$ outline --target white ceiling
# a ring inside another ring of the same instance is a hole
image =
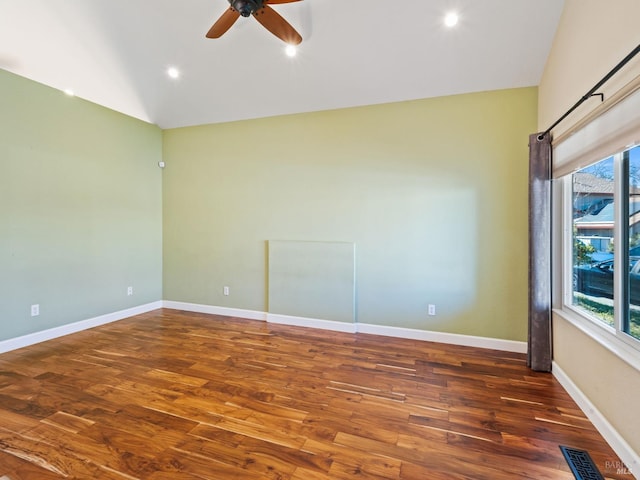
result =
[[[166,128],[228,121],[507,88],[538,85],[565,1],[557,0],[309,0],[272,6],[304,37],[295,59],[284,55],[285,44],[267,31],[253,18],[241,18],[221,39],[205,39],[207,30],[228,7],[227,0],[0,0],[0,68],[60,89],[72,89],[77,96]],[[461,17],[458,26],[450,30],[443,25],[444,14],[455,9]],[[167,77],[165,69],[174,65],[183,73],[177,81]]]

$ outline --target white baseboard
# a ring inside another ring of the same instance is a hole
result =
[[[168,301],[166,300],[161,303],[164,308],[188,311],[191,312],[218,315],[264,321],[268,320],[265,312],[250,310],[232,308],[209,305],[188,303],[186,302]]]
[[[168,308],[203,313],[237,317],[265,321],[272,323],[294,326],[323,329],[348,333],[363,333],[402,338],[443,343],[521,353],[527,353],[527,343],[523,342],[491,338],[421,330],[407,328],[357,323],[351,323],[277,314],[256,311],[170,301],[163,301],[163,307]]]
[[[161,308],[166,308],[201,313],[234,317],[270,322],[271,323],[352,333],[362,333],[475,347],[522,353],[526,353],[527,346],[526,342],[522,342],[457,334],[420,330],[407,328],[357,323],[351,323],[277,314],[251,310],[164,300],[151,303],[42,331],[11,339],[0,341],[0,353],[16,349],[129,317]]]
[[[350,333],[356,333],[356,324],[352,323],[317,319],[285,315],[279,314],[267,313],[267,322],[285,325],[313,328]]]
[[[80,321],[6,340],[0,342],[0,353],[3,353],[60,337],[66,335],[109,323],[154,310],[162,307],[162,301],[157,301],[123,310]]]
[[[620,458],[630,472],[635,475],[640,471],[640,455],[634,451],[626,441],[610,423],[607,419],[562,369],[557,363],[552,362],[552,373],[553,375],[583,411],[595,427]]]
[[[474,336],[441,332],[420,330],[407,328],[358,323],[356,332],[425,341],[498,350],[519,353],[527,353],[527,343],[525,342]]]

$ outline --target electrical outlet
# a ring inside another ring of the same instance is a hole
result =
[[[31,305],[31,316],[39,316],[40,312],[39,311],[39,304],[33,304],[35,305]]]
[[[433,304],[429,304],[428,307],[428,315],[433,316],[437,315],[436,314],[436,306]]]
[[[127,289],[127,294],[128,296],[132,296],[133,294],[133,287],[131,286],[130,285]]]
[[[223,289],[223,295],[225,296],[229,296],[229,288],[228,286],[224,286]]]

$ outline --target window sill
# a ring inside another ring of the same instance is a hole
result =
[[[564,307],[564,309],[553,309],[553,313],[561,317],[608,350],[620,359],[635,369],[640,372],[640,350],[636,348],[620,338],[614,333],[610,331],[604,326],[599,326],[575,310]]]

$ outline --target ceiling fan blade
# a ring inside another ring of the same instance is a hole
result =
[[[263,4],[280,4],[296,2],[302,0],[264,0]]]
[[[281,16],[277,12],[267,5],[264,5],[263,8],[253,13],[253,16],[268,30],[277,37],[289,44],[294,45],[301,43],[302,38],[298,32]]]
[[[240,13],[231,7],[225,11],[209,30],[206,35],[207,38],[218,38],[224,34],[236,21],[239,17]]]

